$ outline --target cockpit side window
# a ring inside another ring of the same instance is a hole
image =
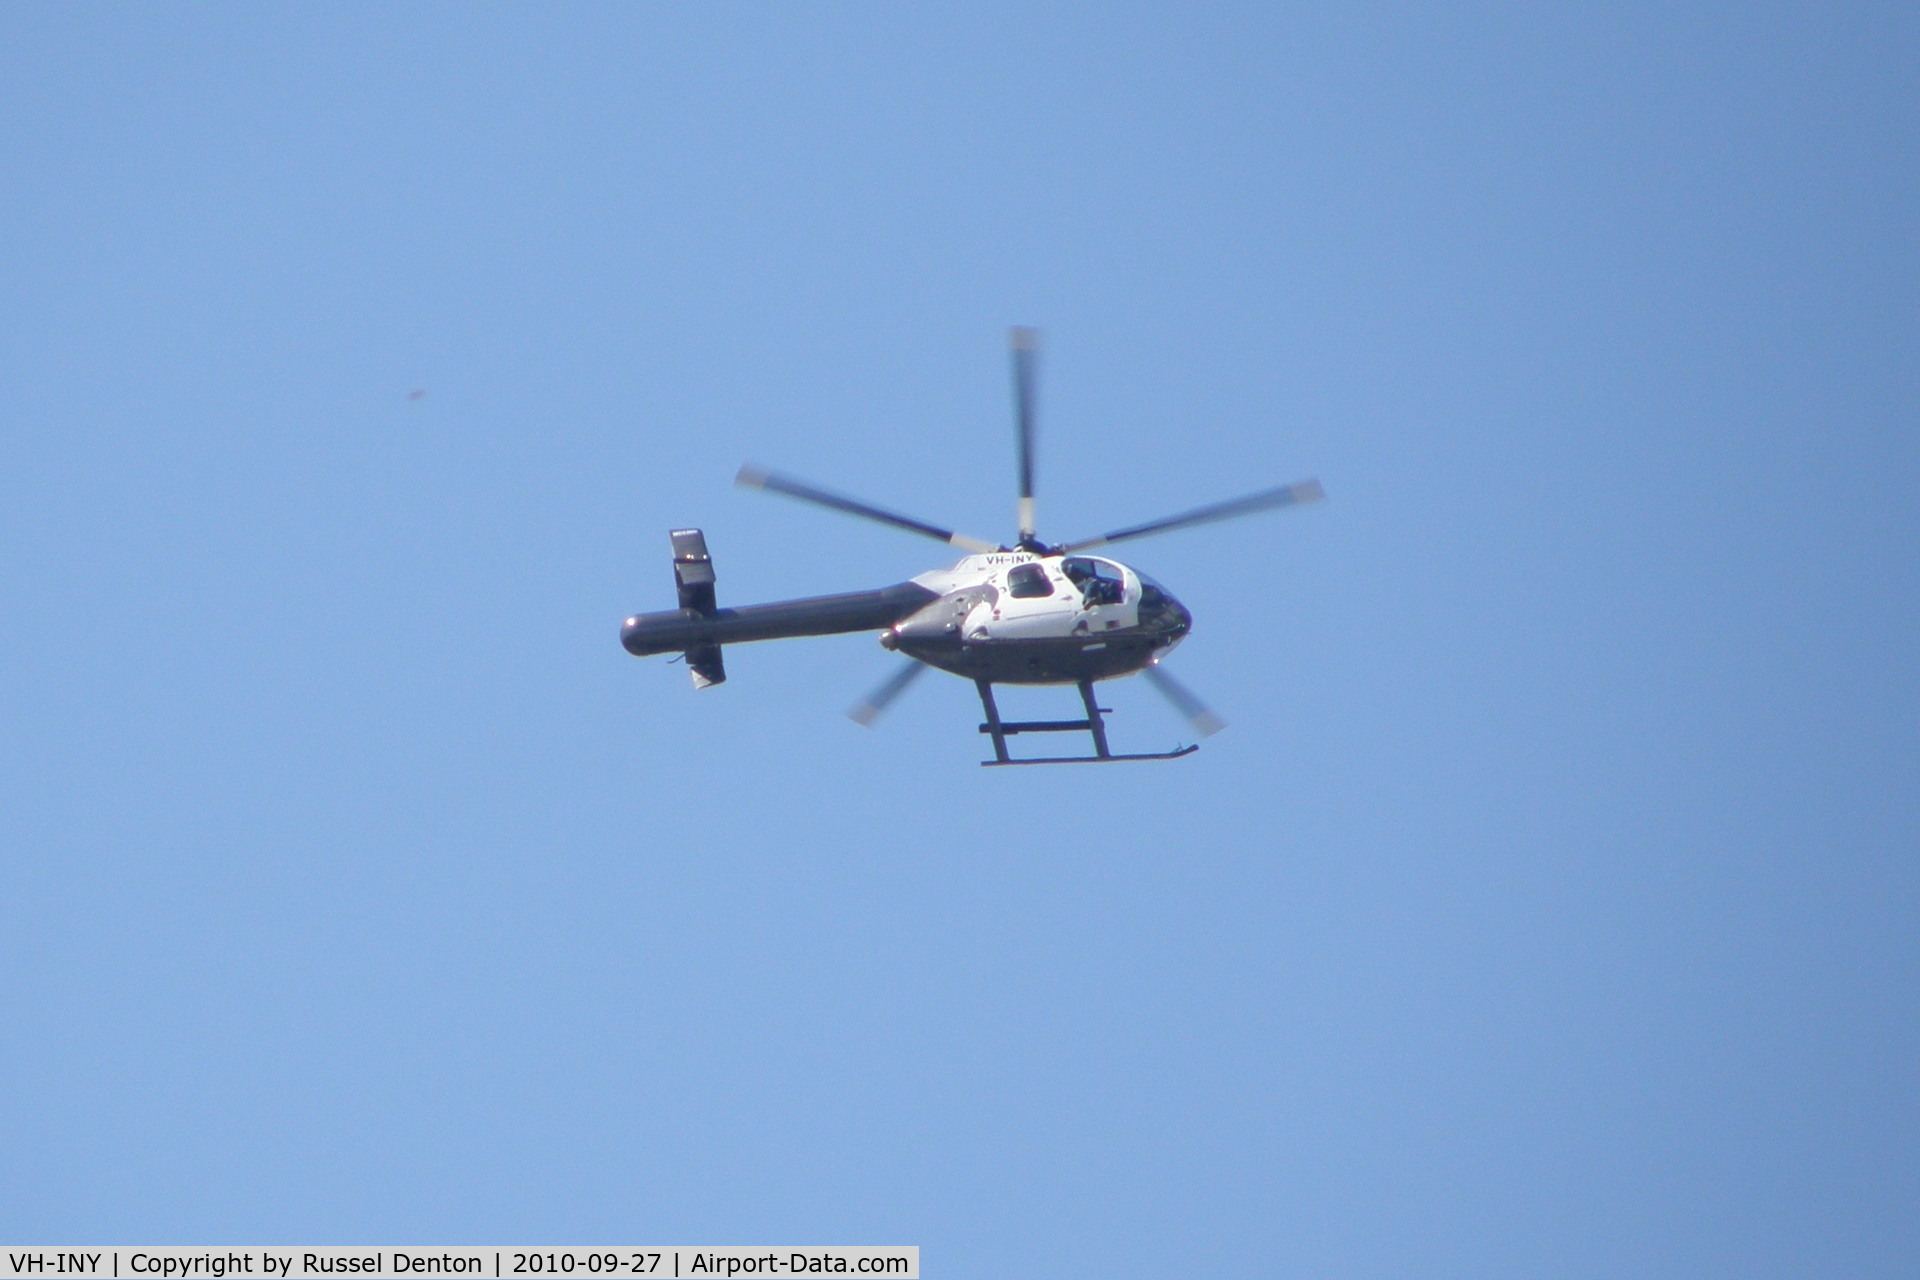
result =
[[[1062,562],[1062,571],[1082,592],[1084,604],[1089,607],[1102,604],[1120,604],[1124,597],[1124,576],[1119,567],[1109,562],[1085,557],[1067,557]]]
[[[1007,578],[1009,595],[1019,599],[1042,598],[1054,595],[1054,588],[1043,567],[1037,564],[1025,564],[1012,569]]]

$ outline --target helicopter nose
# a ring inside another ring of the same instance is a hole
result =
[[[1178,599],[1168,595],[1167,600],[1168,612],[1170,616],[1167,629],[1171,642],[1176,643],[1190,632],[1192,624],[1192,614]]]
[[[1168,647],[1177,643],[1187,635],[1192,625],[1192,614],[1184,605],[1157,583],[1145,584],[1140,604],[1140,625],[1157,637],[1156,647]]]

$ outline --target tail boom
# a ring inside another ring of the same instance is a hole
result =
[[[689,608],[630,616],[620,630],[623,647],[635,657],[699,649],[707,646],[886,629],[938,598],[938,594],[910,581],[881,589],[714,610],[708,614]]]

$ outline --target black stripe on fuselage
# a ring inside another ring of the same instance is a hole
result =
[[[1131,628],[1124,632],[1108,632],[1096,639],[1083,636],[1059,638],[1026,638],[964,642],[956,638],[899,639],[898,650],[918,660],[957,675],[1003,684],[1059,684],[1108,679],[1138,671],[1149,663],[1156,653],[1176,642],[1180,636]]]
[[[887,628],[940,597],[928,589],[909,582],[882,589],[715,610],[710,616],[684,610],[634,615],[622,626],[622,646],[635,657],[677,651],[708,645],[834,634]]]

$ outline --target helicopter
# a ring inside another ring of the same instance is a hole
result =
[[[992,739],[995,766],[1175,759],[1197,752],[1198,742],[1157,753],[1115,753],[1110,747],[1094,683],[1143,672],[1203,738],[1225,725],[1159,663],[1192,629],[1192,614],[1166,588],[1139,570],[1092,551],[1112,544],[1325,498],[1317,478],[1285,485],[1080,540],[1050,545],[1037,537],[1034,498],[1035,383],[1039,346],[1037,329],[1010,329],[1018,473],[1018,537],[1012,545],[996,544],[856,500],[750,463],[740,469],[735,481],[929,537],[970,553],[954,564],[881,589],[730,608],[718,608],[713,564],[700,528],[669,531],[679,609],[628,616],[621,629],[622,646],[634,656],[681,653],[697,690],[725,682],[724,644],[867,631],[910,661],[848,713],[867,727],[929,666],[974,681],[986,717],[978,730]],[[1003,720],[993,693],[993,685],[1076,685],[1085,719],[1026,721]],[[1094,754],[1014,758],[1008,749],[1009,736],[1052,732],[1087,732]]]

